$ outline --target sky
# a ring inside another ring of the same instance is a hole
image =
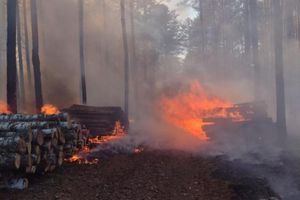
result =
[[[179,19],[184,20],[188,18],[195,18],[197,16],[197,12],[192,8],[185,7],[178,5],[181,0],[164,0],[164,3],[172,10],[176,10],[176,11],[178,14]]]

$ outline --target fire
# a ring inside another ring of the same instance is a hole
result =
[[[171,124],[178,128],[179,128],[201,140],[207,140],[209,139],[203,128],[204,125],[213,124],[211,123],[204,122],[204,118],[227,118],[233,121],[244,121],[244,118],[239,113],[235,113],[229,112],[226,108],[232,107],[235,105],[232,103],[208,94],[206,92],[198,81],[193,81],[187,90],[183,92],[179,93],[172,97],[163,96],[160,101],[160,106],[163,112],[163,116],[166,121]]]
[[[91,138],[89,138],[89,143],[91,144],[90,146],[86,146],[78,152],[68,159],[66,159],[66,161],[71,162],[75,162],[79,164],[96,164],[100,161],[97,159],[88,159],[88,156],[92,151],[91,145],[92,146],[96,147],[95,146],[109,143],[120,139],[124,137],[125,135],[125,130],[122,126],[121,122],[117,121],[116,123],[113,131],[112,134],[111,134],[107,136],[102,136]]]
[[[91,149],[89,147],[85,146],[81,151],[71,157],[72,158],[66,159],[66,161],[71,162],[75,162],[79,164],[88,164],[93,165],[91,164],[96,164],[100,161],[97,159],[93,159],[89,160],[85,157],[91,153]]]
[[[42,113],[47,115],[58,114],[60,113],[59,109],[55,106],[50,104],[45,104],[41,109],[41,111]]]
[[[0,101],[0,114],[10,114],[11,112],[8,105],[4,102]]]

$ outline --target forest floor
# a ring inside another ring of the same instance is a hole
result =
[[[270,197],[275,196],[264,180],[253,177],[249,178],[244,172],[229,168],[222,164],[218,158],[212,158],[196,157],[184,152],[164,151],[149,151],[151,150],[135,154],[117,155],[101,161],[97,164],[93,165],[81,165],[73,163],[67,163],[60,169],[53,173],[38,177],[31,178],[29,190],[21,191],[0,191],[0,199],[11,200],[47,200],[57,199],[66,200],[91,200],[95,199],[108,200],[149,200],[153,199],[162,200],[192,200],[196,199],[207,200],[249,200],[274,199]],[[232,177],[238,174],[238,179]]]

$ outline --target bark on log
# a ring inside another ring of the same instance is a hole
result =
[[[42,145],[44,142],[44,136],[42,132],[42,131],[35,129],[31,132],[33,132],[33,138],[32,143],[36,145]]]
[[[21,167],[28,168],[26,167],[31,167],[32,165],[32,159],[31,154],[26,154],[28,155],[22,155],[21,158]]]
[[[19,154],[15,153],[11,153],[7,154],[0,154],[0,169],[3,170],[12,170],[19,169],[21,165],[21,156]]]
[[[0,152],[5,153],[9,152],[14,153],[21,153],[21,154],[26,152],[27,150],[26,142],[20,137],[18,136],[16,137],[10,137],[0,138]]]
[[[18,132],[0,132],[0,137],[16,137],[18,136],[25,140],[27,142],[32,142],[32,137],[33,139],[32,132],[30,131],[22,131]]]
[[[36,166],[36,165],[40,164],[41,159],[41,155],[39,154],[31,154],[32,165]]]
[[[48,121],[55,121],[53,122],[62,121],[69,121],[70,119],[69,115],[66,113],[62,113],[58,114],[51,115],[39,114],[35,115],[17,114],[0,114],[0,122],[27,122]]]

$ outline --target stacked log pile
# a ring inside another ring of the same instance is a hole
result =
[[[70,120],[69,114],[64,113],[53,115],[46,115],[42,114],[36,115],[10,114],[4,114],[0,115],[0,180],[2,175],[2,179],[9,178],[16,175],[24,177],[24,175],[38,173],[43,174],[54,170],[62,165],[65,158],[71,157],[75,153],[84,147],[88,143],[89,132],[85,127],[78,123]],[[26,186],[26,180],[22,182]],[[20,180],[16,182],[19,184]],[[9,174],[9,176],[4,176]]]
[[[241,138],[246,140],[250,143],[252,139],[253,142],[268,141],[273,140],[278,140],[277,135],[276,125],[273,121],[268,115],[266,110],[266,106],[264,102],[252,102],[250,103],[237,104],[232,107],[225,109],[229,117],[204,118],[203,122],[208,124],[203,127],[203,129],[206,133],[213,141],[218,142],[218,141],[223,142],[227,139],[227,140],[231,140],[235,137],[241,139]],[[242,118],[240,120],[236,120],[230,116],[238,115]]]
[[[85,124],[87,128],[92,136],[99,136],[112,135],[114,134],[115,124],[119,121],[126,131],[129,123],[125,113],[124,112],[121,107],[100,107],[88,106],[78,105],[74,105],[69,108],[63,110],[66,112],[70,115],[71,119],[73,119],[81,123],[81,124]]]

